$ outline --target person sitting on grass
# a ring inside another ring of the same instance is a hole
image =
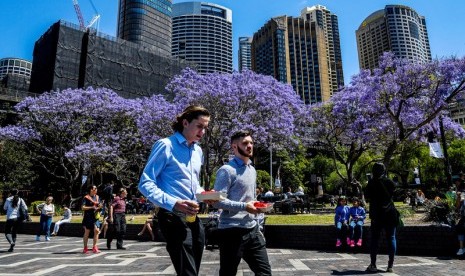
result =
[[[350,243],[350,247],[354,247],[356,243],[358,247],[362,246],[362,238],[364,221],[366,217],[366,213],[364,208],[360,206],[360,200],[357,198],[353,198],[352,202],[353,206],[349,208],[350,221],[349,225],[351,242]]]
[[[348,236],[347,238],[347,233],[349,214],[349,209],[347,205],[346,207],[346,199],[344,196],[340,196],[342,197],[339,197],[337,206],[335,209],[335,217],[334,217],[337,235],[336,247],[340,247],[342,244],[341,240],[342,240],[346,239],[347,245],[350,245],[350,240]]]

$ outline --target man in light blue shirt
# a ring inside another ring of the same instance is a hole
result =
[[[246,261],[252,271],[257,275],[271,275],[271,269],[267,255],[265,239],[260,231],[255,215],[263,212],[254,206],[254,201],[256,201],[256,169],[252,166],[250,158],[253,156],[253,140],[249,131],[238,131],[231,136],[231,145],[235,156],[229,163],[221,167],[217,172],[214,190],[227,193],[227,199],[214,203],[214,207],[218,208],[223,210],[219,219],[220,272],[219,276],[235,276],[237,272],[237,268],[242,258]]]
[[[178,116],[172,126],[175,132],[172,136],[157,141],[154,145],[139,183],[139,190],[148,200],[161,207],[158,216],[160,229],[166,240],[166,247],[176,271],[178,275],[198,275],[205,242],[203,225],[196,215],[199,210],[199,206],[195,198],[195,194],[204,191],[200,184],[199,178],[203,157],[202,149],[196,144],[206,132],[210,118],[210,114],[205,108],[198,106],[189,106]]]

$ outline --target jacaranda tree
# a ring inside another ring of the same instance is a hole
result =
[[[205,185],[208,189],[210,182],[210,177],[218,166],[222,165],[224,160],[230,152],[229,136],[235,131],[242,129],[252,130],[257,149],[270,147],[277,148],[283,147],[290,148],[298,144],[304,113],[304,105],[290,85],[284,84],[269,76],[260,75],[250,71],[245,71],[241,73],[226,74],[216,73],[201,75],[190,69],[185,69],[180,76],[175,77],[167,87],[174,95],[173,102],[182,108],[192,104],[199,104],[211,111],[211,118],[208,130],[202,142],[205,159]]]
[[[157,97],[147,99],[133,100],[124,99],[111,90],[87,88],[89,89],[71,89],[58,92],[45,93],[35,98],[27,98],[16,106],[19,116],[18,124],[0,129],[0,139],[14,141],[25,146],[32,154],[34,164],[41,167],[52,179],[61,184],[61,188],[76,195],[81,191],[82,175],[95,176],[102,175],[103,173],[112,174],[124,185],[130,184],[137,180],[146,158],[151,143],[160,136],[166,133],[159,133],[159,127],[165,125],[164,116],[159,113],[168,113],[165,107],[166,102]]]
[[[455,58],[439,60],[424,64],[420,64],[394,58],[393,53],[385,53],[381,59],[379,68],[372,70],[363,70],[352,78],[350,85],[343,88],[327,103],[322,106],[316,106],[312,113],[313,123],[318,137],[325,137],[324,141],[328,143],[337,157],[337,151],[341,149],[345,154],[343,159],[334,157],[349,169],[356,162],[363,152],[369,149],[374,149],[382,154],[383,161],[387,166],[400,145],[408,140],[426,140],[426,133],[433,132],[438,134],[439,130],[438,126],[441,119],[446,129],[459,136],[464,136],[464,131],[460,125],[454,123],[447,115],[448,104],[457,99],[463,99],[465,88],[465,58],[459,59]]]

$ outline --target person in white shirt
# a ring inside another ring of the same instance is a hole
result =
[[[63,218],[56,222],[54,226],[54,229],[51,235],[55,237],[58,233],[60,226],[65,223],[70,223],[72,218],[72,213],[70,209],[67,206],[63,205],[64,212],[63,214]]]
[[[27,206],[23,200],[18,195],[18,190],[14,188],[11,192],[11,196],[7,198],[3,207],[6,212],[5,236],[8,241],[10,245],[8,252],[13,252],[16,242],[17,230],[21,222],[20,219],[21,210],[23,210],[28,219],[27,210]]]
[[[40,227],[37,233],[36,237],[36,241],[40,241],[40,235],[43,233],[45,236],[45,241],[50,241],[50,229],[52,221],[53,216],[55,213],[55,207],[53,203],[52,204],[53,198],[52,196],[48,196],[45,202],[40,204],[36,206],[37,212],[41,213],[40,220]]]

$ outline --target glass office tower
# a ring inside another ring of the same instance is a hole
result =
[[[382,10],[376,11],[367,17],[360,25],[356,32],[357,44],[359,60],[359,65],[361,69],[372,69],[378,67],[379,63],[379,58],[384,52],[389,51],[393,52],[396,57],[402,58],[421,63],[428,62],[432,60],[425,18],[409,7],[401,5],[388,5]]]
[[[139,44],[149,48],[158,54],[164,56],[171,56],[171,36],[172,22],[171,18],[172,10],[172,0],[120,0],[119,4],[117,34],[119,38]]]
[[[173,57],[177,57],[197,64],[197,69],[199,73],[223,72],[228,73],[232,73],[232,11],[219,5],[205,2],[182,2],[173,5],[172,52]]]

